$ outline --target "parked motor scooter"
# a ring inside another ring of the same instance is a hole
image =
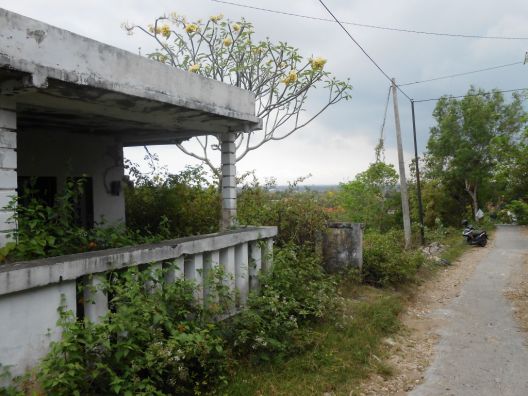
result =
[[[473,226],[469,224],[467,220],[463,220],[461,224],[465,227],[462,235],[466,238],[467,243],[471,245],[478,245],[482,247],[486,246],[488,238],[486,231],[482,230],[475,230]]]

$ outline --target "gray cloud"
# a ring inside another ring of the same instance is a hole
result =
[[[336,106],[304,130],[286,140],[270,144],[251,154],[238,165],[241,171],[255,169],[261,177],[276,176],[281,183],[308,173],[314,174],[311,183],[333,183],[350,179],[373,160],[373,151],[378,137],[388,82],[350,41],[336,24],[271,14],[215,3],[207,0],[183,1],[98,0],[76,1],[0,0],[0,6],[19,13],[134,52],[148,52],[154,48],[152,42],[138,34],[128,37],[120,28],[121,22],[128,21],[147,25],[154,17],[173,11],[187,15],[191,19],[205,18],[220,12],[234,20],[244,17],[254,23],[258,35],[287,42],[299,48],[305,56],[320,55],[328,58],[327,68],[343,79],[349,78],[354,87],[352,100]],[[396,2],[384,0],[358,1],[326,0],[327,4],[340,19],[355,22],[432,31],[490,35],[528,36],[528,2],[520,0],[498,1],[493,0],[437,1],[400,0]],[[349,30],[391,77],[396,77],[399,82],[408,82],[508,63],[523,59],[528,41],[481,40],[418,35],[346,26]],[[528,86],[528,66],[519,66],[403,88],[414,99],[432,98],[447,94],[464,94],[471,84],[487,89],[497,88],[508,89]],[[294,0],[287,2],[276,0],[261,1],[239,0],[247,4],[320,17],[328,17],[317,0]],[[416,104],[420,152],[425,148],[434,102]],[[412,131],[409,102],[399,95],[406,160],[410,160],[412,150]],[[171,146],[155,149],[173,171],[194,162]],[[395,163],[394,121],[390,110],[386,130],[387,158]],[[140,149],[127,150],[127,156],[137,160],[143,156]],[[313,104],[321,100],[316,92]]]

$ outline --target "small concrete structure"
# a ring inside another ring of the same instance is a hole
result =
[[[336,273],[343,272],[351,268],[355,268],[362,269],[363,253],[363,233],[362,224],[356,223],[329,223],[322,239],[322,252],[326,271],[330,273]]]
[[[87,180],[86,199],[83,204],[84,222],[89,227],[103,218],[108,223],[125,221],[124,198],[120,188],[124,172],[123,147],[140,145],[173,144],[194,136],[214,134],[220,137],[222,156],[222,229],[227,229],[236,224],[235,134],[261,128],[261,122],[255,115],[255,97],[250,92],[165,65],[8,11],[0,8],[0,208],[4,208],[20,187],[28,178],[36,178],[51,196],[70,178],[82,177]],[[277,231],[275,227],[260,227],[169,241],[160,244],[108,250],[20,263],[0,265],[0,368],[8,366],[12,374],[19,375],[32,366],[46,353],[50,341],[58,339],[60,332],[56,325],[59,303],[75,312],[78,305],[76,292],[78,283],[96,285],[102,281],[107,271],[128,266],[149,265],[159,269],[168,261],[175,261],[180,269],[168,275],[166,281],[170,282],[182,277],[193,280],[203,289],[203,279],[209,269],[221,265],[234,278],[230,287],[238,289],[242,305],[250,291],[258,286],[257,277],[260,269],[270,265],[273,239]],[[94,302],[83,307],[85,318],[95,321],[107,312],[107,298],[101,291],[85,288],[84,301]],[[8,233],[16,226],[9,221],[12,213],[0,209],[0,247],[8,241]],[[204,294],[197,292],[197,299],[203,299]]]

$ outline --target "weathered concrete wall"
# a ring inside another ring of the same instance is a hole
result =
[[[18,134],[18,176],[56,176],[58,191],[62,190],[67,177],[79,177],[84,175],[92,177],[93,185],[94,221],[99,222],[103,216],[107,223],[123,222],[125,218],[125,205],[123,192],[118,196],[111,195],[108,191],[111,181],[121,181],[124,173],[123,164],[123,147],[111,137],[42,130],[20,130]]]
[[[328,272],[333,273],[341,272],[351,268],[362,268],[363,244],[363,234],[362,225],[357,223],[331,223],[328,227],[322,238],[322,251],[324,260],[325,268]]]
[[[59,315],[57,309],[62,302],[65,308],[75,313],[76,307],[76,281],[70,281],[39,288],[0,297],[0,359],[1,369],[7,367],[13,376],[21,375],[28,369],[34,366],[47,351],[51,341],[59,339],[61,334],[56,325]],[[3,384],[0,376],[0,386],[5,385],[7,381]]]
[[[113,269],[151,263],[153,269],[161,268],[164,263],[173,262],[178,266],[166,274],[165,281],[172,282],[178,277],[197,282],[196,300],[203,301],[208,292],[203,282],[210,270],[217,266],[222,266],[226,273],[233,276],[228,286],[239,291],[241,306],[245,303],[249,292],[258,288],[258,273],[261,268],[270,269],[272,239],[277,233],[277,227],[254,227],[221,233],[176,239],[160,243],[85,253],[39,260],[0,265],[0,366],[12,365],[11,374],[18,375],[34,365],[47,352],[50,341],[58,339],[61,331],[55,326],[58,316],[57,309],[62,300],[66,309],[76,312],[76,282],[96,286],[105,276],[106,272]],[[103,291],[84,288],[84,317],[95,322],[108,311],[108,300]],[[264,241],[264,250],[259,246]]]
[[[0,296],[7,294],[69,280],[74,280],[85,275],[104,272],[115,269],[157,262],[164,262],[184,255],[188,256],[207,252],[220,250],[233,247],[237,245],[263,239],[267,240],[273,238],[277,233],[277,227],[252,227],[226,232],[176,239],[154,244],[149,244],[55,257],[44,259],[0,265]],[[269,270],[269,263],[266,263],[265,268]],[[235,258],[228,258],[230,262]]]

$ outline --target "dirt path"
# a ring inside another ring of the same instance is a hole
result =
[[[519,227],[498,227],[493,243],[484,249],[476,248],[471,250],[433,279],[421,285],[403,320],[408,330],[394,339],[386,340],[390,363],[394,368],[395,374],[387,379],[374,375],[362,387],[362,395],[480,395],[528,395],[528,349],[513,316],[514,311],[519,319],[526,318],[527,313],[528,289],[528,275],[522,271],[528,269],[528,233]],[[516,308],[505,298],[504,294],[515,301]]]
[[[516,395],[523,396],[528,395],[528,350],[525,345],[525,341],[514,318],[511,304],[503,295],[512,273],[516,272],[523,263],[528,251],[528,240],[520,228],[511,226],[499,226],[496,233],[494,246],[480,262],[472,275],[465,283],[459,297],[453,300],[443,312],[435,312],[431,314],[445,316],[447,324],[440,329],[441,336],[434,361],[427,371],[424,383],[409,394],[413,396],[428,395],[480,395]]]

